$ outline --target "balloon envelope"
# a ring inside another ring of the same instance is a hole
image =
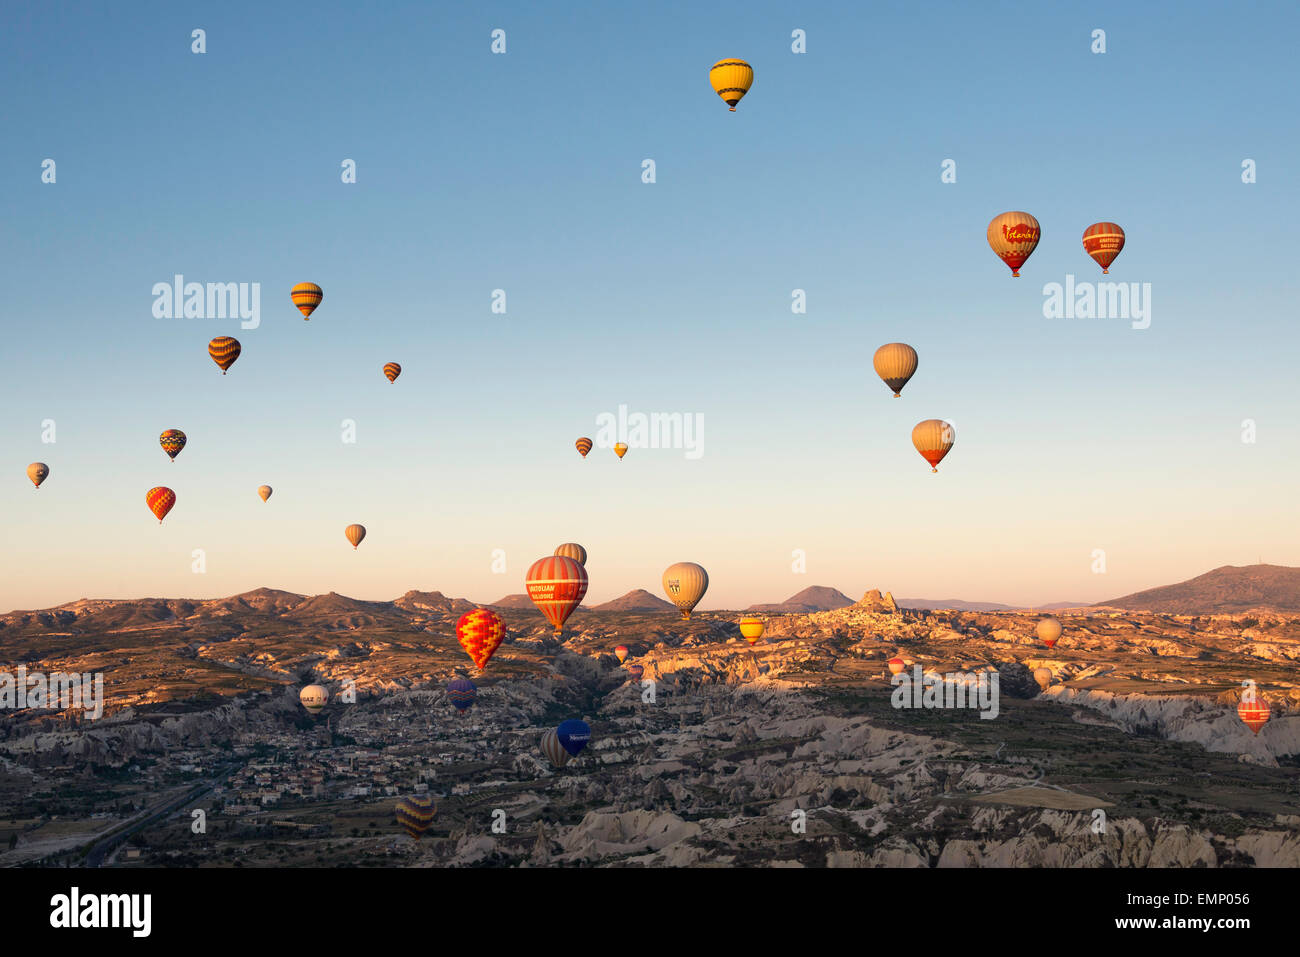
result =
[[[619,459],[623,458],[628,450],[628,445],[621,442],[614,445],[614,450]]]
[[[307,711],[314,714],[320,712],[328,702],[329,698],[327,689],[317,683],[304,687],[300,693],[300,702]]]
[[[1108,274],[1108,268],[1123,249],[1125,242],[1124,230],[1117,224],[1109,222],[1101,222],[1090,225],[1084,232],[1082,239],[1085,252],[1101,266],[1104,274]]]
[[[354,545],[354,551],[366,535],[366,529],[361,524],[351,524],[345,528],[345,535],[348,541]]]
[[[626,662],[629,652],[628,648],[624,645],[620,645],[615,648],[614,653],[620,663]]]
[[[755,643],[763,634],[765,630],[765,625],[763,621],[754,617],[745,617],[740,620],[739,625],[742,636],[751,644]]]
[[[456,632],[459,643],[480,670],[484,668],[502,642],[505,634],[505,626],[500,616],[490,609],[478,608],[463,614],[457,622]]]
[[[432,824],[436,813],[436,805],[432,796],[424,794],[400,798],[395,806],[395,816],[398,824],[415,840],[419,840]]]
[[[530,598],[554,627],[557,634],[561,633],[566,620],[581,602],[587,591],[588,579],[584,566],[570,557],[554,555],[537,560],[530,567],[526,575],[526,589]]]
[[[317,285],[310,282],[303,282],[294,286],[291,291],[291,299],[306,321],[323,299],[323,290]]]
[[[160,434],[160,444],[165,453],[174,461],[176,457],[185,446],[187,441],[185,433],[177,429],[169,429]]]
[[[753,69],[746,61],[735,58],[719,60],[711,67],[709,77],[711,85],[717,94],[728,104],[730,111],[734,112],[737,104],[750,89],[753,81]]]
[[[1238,715],[1256,736],[1270,718],[1271,710],[1267,702],[1256,693],[1252,700],[1243,699],[1238,706]]]
[[[575,543],[564,543],[557,547],[553,554],[557,556],[562,556],[572,558],[580,564],[584,566],[587,559],[587,551],[582,545]]]
[[[1034,679],[1038,684],[1042,690],[1047,690],[1051,683],[1053,676],[1053,672],[1049,669],[1045,667],[1041,667],[1034,670],[1033,675]]]
[[[662,586],[671,601],[678,607],[683,620],[689,620],[691,612],[702,598],[708,588],[708,575],[704,568],[696,563],[680,562],[672,565],[662,574]]]
[[[556,735],[562,747],[572,756],[578,755],[587,745],[591,736],[590,726],[584,721],[575,719],[563,721],[556,729]]]
[[[912,432],[912,440],[915,448],[932,467],[932,472],[937,472],[937,466],[951,449],[955,441],[955,431],[950,423],[937,419],[931,419],[917,423]]]
[[[388,362],[383,367],[384,374],[391,383],[395,381],[397,377],[401,374],[401,367],[398,363],[392,362]]]
[[[889,343],[878,348],[873,357],[873,367],[876,373],[894,393],[894,397],[899,397],[902,389],[914,374],[918,366],[918,356],[914,348],[904,343]]]
[[[907,665],[901,657],[893,657],[887,662],[890,673],[895,675],[901,673]]]
[[[644,673],[644,667],[638,664],[635,664],[627,666],[626,670],[632,681],[639,681],[642,677]]]
[[[462,712],[471,707],[476,699],[477,687],[473,682],[465,678],[455,678],[447,686],[447,694],[449,699],[458,711]]]
[[[571,760],[571,756],[560,743],[555,729],[550,729],[543,733],[540,745],[543,753],[552,763],[555,767],[560,768],[564,766]]]
[[[1058,620],[1054,618],[1045,618],[1040,621],[1037,626],[1036,631],[1038,637],[1049,649],[1053,647],[1063,632],[1062,626]]]
[[[986,232],[987,241],[994,252],[1012,271],[1013,276],[1018,277],[1020,268],[1033,252],[1039,242],[1041,233],[1039,222],[1030,214],[1020,211],[1012,211],[998,215],[990,222]]]
[[[221,369],[224,375],[237,359],[241,352],[240,342],[232,337],[220,336],[211,340],[208,349],[210,357]]]
[[[274,490],[269,485],[263,485],[258,488],[258,494],[264,502],[268,500]]]
[[[584,459],[591,450],[593,446],[592,439],[585,437],[581,437],[575,441],[575,446]]]
[[[45,463],[35,462],[27,466],[26,473],[28,477],[37,489],[42,483],[49,475],[49,468]]]
[[[146,502],[149,508],[159,520],[160,525],[165,517],[173,507],[176,501],[176,495],[171,489],[164,487],[155,487],[146,494]]]

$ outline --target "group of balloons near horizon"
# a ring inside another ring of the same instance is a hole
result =
[[[587,591],[586,550],[580,545],[566,542],[551,555],[533,563],[526,576],[527,593],[558,634]],[[994,253],[1019,277],[1019,271],[1041,241],[1040,222],[1027,212],[1009,211],[992,218],[985,235]],[[503,640],[505,628],[500,616],[490,609],[478,608],[462,615],[456,626],[458,640],[481,672]],[[663,572],[663,588],[686,621],[708,587],[708,573],[698,564],[680,561]],[[918,353],[907,343],[895,342],[881,346],[873,356],[873,368],[897,399],[918,368]],[[718,60],[709,71],[711,86],[732,111],[751,88],[755,74],[749,62],[735,58]],[[591,728],[583,721],[569,720],[542,736],[541,751],[557,767],[562,767],[588,744]],[[956,441],[953,425],[941,419],[926,419],[912,429],[912,444],[935,472]],[[1104,275],[1125,245],[1125,231],[1115,223],[1099,221],[1083,231],[1083,248],[1102,268]],[[397,821],[416,839],[427,830],[436,812],[432,797],[426,794],[402,798],[397,807]],[[225,376],[243,350],[237,338],[218,335],[209,342],[208,354]],[[293,286],[289,297],[307,321],[323,300],[323,289],[315,283],[303,282]],[[477,689],[471,680],[458,677],[447,686],[448,699],[462,713],[475,702]],[[161,523],[177,502],[174,490],[159,485],[146,493],[146,503]],[[1239,715],[1257,733],[1268,719],[1268,705],[1260,698],[1240,704]],[[160,435],[160,444],[173,463],[187,442],[184,431],[169,428]],[[312,714],[319,712],[329,700],[324,687],[311,684],[300,693],[303,706]],[[1049,617],[1038,624],[1038,636],[1050,650],[1062,633],[1059,621]],[[766,630],[761,618],[747,616],[738,622],[743,636],[752,646]],[[30,463],[26,473],[38,490],[50,473],[46,463]],[[356,550],[367,533],[363,525],[352,523],[345,528],[345,536]],[[402,373],[399,363],[387,362],[381,370],[391,384]],[[590,437],[580,437],[574,444],[584,459],[594,446]],[[1036,669],[1035,678],[1045,689],[1052,679],[1050,669]],[[906,666],[903,658],[890,659],[888,669],[895,675]],[[265,503],[273,488],[264,484],[256,490]],[[620,461],[629,449],[620,441],[613,448]],[[614,650],[623,665],[629,650],[621,645]],[[628,666],[636,681],[644,671],[640,665]]]

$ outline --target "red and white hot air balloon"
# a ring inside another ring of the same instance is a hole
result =
[[[1125,242],[1125,231],[1117,224],[1109,222],[1100,222],[1089,226],[1083,234],[1082,241],[1086,253],[1103,268],[1103,274],[1108,274],[1108,267],[1123,249]]]
[[[1041,234],[1039,222],[1030,214],[1020,211],[1010,211],[994,217],[987,227],[986,236],[988,243],[994,252],[1011,270],[1014,277],[1020,277],[1019,269],[1033,252],[1039,242]]]
[[[479,608],[463,614],[456,624],[456,632],[458,641],[480,670],[484,668],[502,642],[505,635],[505,626],[500,616],[490,609]]]
[[[526,575],[526,587],[528,595],[554,627],[557,635],[562,633],[564,623],[581,602],[587,591],[588,579],[584,566],[571,557],[553,555],[538,560],[532,564]]]
[[[1259,696],[1252,682],[1243,693],[1242,699],[1238,706],[1238,715],[1256,736],[1270,718],[1271,711],[1267,702]]]

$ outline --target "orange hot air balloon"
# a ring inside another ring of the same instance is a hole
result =
[[[455,627],[458,641],[480,670],[484,669],[491,658],[504,639],[505,633],[504,623],[500,616],[490,609],[479,608],[462,614]]]
[[[317,285],[310,282],[303,282],[294,286],[291,291],[291,298],[293,303],[303,315],[304,320],[308,320],[311,314],[323,299],[323,290]]]
[[[1082,240],[1085,252],[1103,268],[1103,274],[1108,274],[1108,267],[1123,249],[1125,242],[1125,231],[1117,224],[1109,222],[1099,222],[1088,227],[1083,234]]]
[[[900,657],[893,657],[887,662],[889,670],[892,675],[896,675],[900,673],[905,669],[906,665],[905,661]]]
[[[751,616],[747,616],[739,621],[739,628],[742,635],[749,644],[753,645],[765,633],[765,626],[762,620]]]
[[[912,431],[912,440],[915,448],[932,467],[932,472],[937,472],[937,465],[949,452],[955,441],[955,431],[950,423],[936,418],[919,422]]]
[[[565,621],[581,602],[587,590],[588,578],[584,566],[573,559],[565,556],[548,556],[533,563],[526,574],[526,587],[528,595],[554,627],[557,635],[561,634]]]
[[[615,444],[614,450],[619,459],[622,459],[628,450],[628,445],[624,443],[620,442]]]
[[[401,365],[395,362],[388,362],[383,367],[383,373],[392,384],[396,379],[401,373]]]
[[[629,649],[623,645],[618,645],[614,651],[615,655],[621,664],[625,662],[629,653]]]
[[[995,216],[987,228],[987,240],[994,252],[1012,271],[1013,277],[1020,277],[1019,269],[1030,256],[1038,244],[1041,232],[1039,222],[1030,214],[1019,211],[1012,211]]]
[[[146,498],[147,505],[158,519],[160,524],[173,507],[176,501],[176,495],[171,489],[164,487],[154,487],[147,493]]]
[[[258,488],[258,494],[265,503],[272,494],[273,490],[269,485],[263,485]]]
[[[26,470],[29,480],[32,481],[37,490],[49,474],[49,468],[45,463],[35,462],[29,465]]]
[[[1256,736],[1269,719],[1271,711],[1267,702],[1251,689],[1249,701],[1245,695],[1238,706],[1238,714],[1241,719],[1252,731]]]
[[[345,535],[348,541],[354,546],[355,551],[366,535],[366,531],[365,527],[359,524],[351,524],[345,528]]]
[[[213,361],[221,368],[224,375],[237,359],[241,352],[240,342],[232,337],[220,336],[211,340],[208,348],[209,354]]]
[[[591,439],[586,437],[580,437],[575,443],[576,448],[584,458],[586,457],[593,447],[593,443]]]
[[[1036,634],[1048,649],[1052,649],[1063,632],[1061,623],[1056,618],[1045,618],[1039,622],[1036,628]]]

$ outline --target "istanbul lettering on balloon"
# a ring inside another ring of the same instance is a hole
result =
[[[1040,228],[1021,223],[1009,225],[1005,223],[1002,227],[1004,239],[1012,243],[1037,243],[1040,233]]]

